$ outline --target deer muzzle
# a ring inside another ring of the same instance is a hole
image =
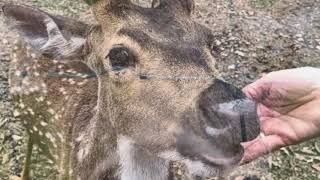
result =
[[[257,108],[256,103],[245,97],[242,91],[220,80],[216,80],[208,89],[201,94],[196,106],[189,109],[183,116],[183,124],[184,132],[178,137],[177,146],[180,153],[194,160],[200,160],[207,164],[215,166],[231,166],[236,165],[241,161],[243,154],[243,149],[240,143],[254,140],[260,133],[260,127],[256,110]]]

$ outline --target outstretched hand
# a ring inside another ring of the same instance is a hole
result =
[[[312,68],[301,68],[297,69],[286,70],[270,73],[254,83],[244,88],[244,91],[247,96],[258,103],[258,114],[261,124],[262,135],[253,141],[242,144],[245,150],[245,154],[242,163],[247,163],[265,154],[279,149],[283,147],[299,143],[312,138],[316,137],[320,135],[320,69]]]

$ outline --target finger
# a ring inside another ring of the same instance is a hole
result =
[[[249,85],[244,88],[243,87],[243,91],[247,97],[257,102],[262,103],[270,96],[270,93],[271,83],[263,80],[264,79],[261,79]]]
[[[244,155],[242,160],[240,164],[245,164],[250,162],[262,156],[272,152],[281,148],[285,146],[285,144],[281,138],[282,137],[280,137],[276,135],[272,135],[270,136],[262,137],[256,138],[258,139],[251,141],[253,142],[243,143],[242,145],[244,149]]]
[[[281,137],[282,141],[288,145],[290,145],[296,143],[299,138],[300,137],[296,135],[299,134],[303,134],[303,132],[298,132],[297,129],[300,129],[305,125],[300,123],[297,119],[286,116],[278,116],[280,117],[272,118],[261,118],[260,120],[260,124],[262,132],[266,135],[276,135],[280,137]],[[302,129],[306,129],[308,128],[304,128]]]
[[[263,73],[259,74],[259,77],[262,78],[268,75],[268,73]]]
[[[255,87],[256,83],[251,83],[253,84],[248,85],[242,89],[243,93],[249,98],[253,100],[256,100],[253,98],[257,96],[255,95],[259,92],[257,92]]]

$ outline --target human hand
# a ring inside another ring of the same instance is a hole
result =
[[[300,68],[296,69],[286,70],[271,73],[243,89],[246,95],[258,103],[257,111],[261,124],[262,135],[253,141],[244,143],[242,144],[245,150],[244,159],[243,157],[242,163],[247,163],[265,154],[279,149],[283,147],[299,143],[312,138],[316,137],[320,135],[320,69],[312,68]]]

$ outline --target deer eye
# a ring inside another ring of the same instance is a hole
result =
[[[109,52],[109,53],[106,58],[109,59],[110,62],[113,69],[114,70],[122,69],[123,68],[134,67],[135,63],[134,64],[134,59],[130,54],[130,52],[128,48],[122,45],[115,45]]]

